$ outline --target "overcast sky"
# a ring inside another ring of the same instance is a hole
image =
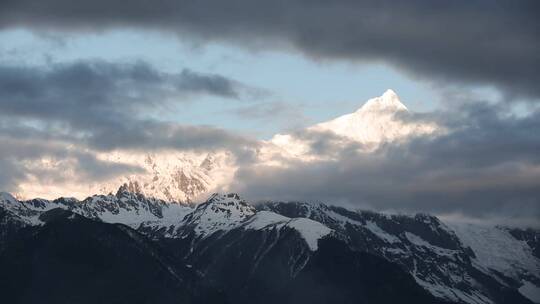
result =
[[[62,183],[54,168],[45,172],[31,172],[27,163],[49,157],[66,160],[80,175],[80,182],[95,181],[128,172],[136,172],[141,169],[98,161],[95,153],[117,150],[179,149],[229,149],[244,161],[235,180],[235,188],[251,198],[313,199],[374,209],[413,212],[456,213],[479,218],[510,218],[534,221],[540,218],[540,2],[536,1],[270,1],[248,0],[220,1],[125,1],[10,0],[0,2],[0,189],[13,192],[31,174]],[[277,132],[288,132],[356,110],[369,98],[381,95],[388,88],[394,89],[411,111],[445,126],[449,132],[439,138],[415,138],[399,145],[385,146],[372,156],[358,155],[339,150],[337,160],[312,164],[292,163],[286,171],[250,165],[250,151]]]

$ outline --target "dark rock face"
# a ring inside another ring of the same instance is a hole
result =
[[[15,215],[9,211],[5,209],[0,207],[0,253],[6,243],[10,242],[16,235],[18,231],[29,225],[21,220]]]
[[[320,248],[314,255],[309,263],[293,282],[287,291],[290,296],[290,303],[336,303],[394,303],[398,302],[403,303],[446,303],[435,298],[417,285],[412,276],[405,272],[398,266],[374,255],[363,252],[354,252],[343,242],[331,238],[320,240]]]
[[[45,222],[44,226],[27,227],[19,231],[16,238],[4,246],[4,250],[0,254],[0,285],[2,302],[9,303],[202,303],[206,300],[221,304],[217,299],[204,299],[200,293],[204,288],[197,289],[197,276],[187,267],[179,265],[158,250],[157,246],[135,231],[125,225],[107,224],[91,220],[62,209],[54,209],[44,213],[41,217]]]
[[[199,271],[205,279],[210,282],[218,289],[224,291],[227,301],[235,303],[394,303],[399,299],[411,303],[444,303],[434,297],[417,285],[411,276],[396,265],[368,253],[360,253],[352,250],[341,240],[329,237],[319,241],[320,249],[313,252],[305,245],[297,231],[288,228],[284,231],[272,230],[263,231],[236,229],[227,233],[213,236],[195,244],[194,249],[180,253],[178,258]],[[184,239],[160,243],[169,251],[176,252],[180,248],[188,248],[187,244],[194,244],[194,239]]]

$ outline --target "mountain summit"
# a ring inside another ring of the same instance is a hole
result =
[[[309,127],[298,133],[327,133],[334,134],[344,139],[362,144],[367,153],[374,150],[382,143],[406,139],[411,136],[434,133],[438,128],[435,124],[423,122],[413,119],[413,115],[401,101],[399,97],[393,90],[389,89],[380,96],[368,100],[356,111]],[[270,140],[282,153],[290,158],[300,158],[304,160],[315,160],[320,159],[309,155],[310,151],[309,142],[295,134],[278,134]]]
[[[376,111],[386,110],[401,111],[408,111],[407,107],[402,103],[398,95],[392,90],[388,89],[379,97],[373,98],[367,101],[361,108],[357,110],[357,112]]]
[[[429,133],[434,130],[434,126],[421,123],[405,121],[403,118],[409,113],[408,109],[400,100],[397,94],[392,90],[387,90],[382,96],[370,99],[360,108],[356,112],[344,115],[323,123],[318,124],[309,128],[309,130],[318,131],[329,131],[341,136],[369,145],[378,145],[379,143],[392,141],[406,137],[410,135]]]

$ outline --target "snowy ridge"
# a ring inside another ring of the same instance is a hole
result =
[[[116,195],[98,195],[87,198],[77,208],[71,211],[79,213],[87,217],[99,219],[105,222],[112,223],[119,223],[127,225],[133,228],[138,228],[142,223],[152,221],[158,221],[165,225],[172,221],[177,221],[193,210],[189,207],[177,204],[170,204],[160,200],[152,198],[145,198],[144,196],[129,192],[125,188],[121,188]]]
[[[40,199],[36,199],[24,201],[19,201],[15,199],[10,195],[4,193],[0,198],[0,206],[16,214],[21,220],[30,225],[40,225],[44,223],[38,217],[44,212],[57,208],[65,209],[88,218],[94,219],[110,223],[121,223],[136,228],[143,223],[150,221],[159,221],[163,224],[173,221],[177,222],[187,214],[192,211],[192,208],[186,206],[175,204],[171,204],[164,201],[152,198],[147,198],[140,194],[132,193],[128,191],[127,185],[123,185],[115,195],[111,194],[107,195],[96,195],[89,197],[82,201],[72,198],[61,198],[51,201]]]
[[[192,228],[197,236],[203,237],[208,236],[218,231],[224,231],[233,229],[239,226],[249,217],[255,214],[255,208],[242,199],[237,194],[233,193],[224,195],[215,193],[205,202],[199,205],[193,212],[186,216],[182,225]]]
[[[37,225],[42,222],[37,218],[42,213],[31,205],[21,203],[10,194],[6,192],[0,192],[0,208],[5,210],[10,213],[13,218],[14,218],[23,225]],[[44,211],[52,209],[49,205],[45,205]]]
[[[281,229],[285,227],[291,228],[297,230],[306,242],[309,247],[312,251],[316,251],[319,248],[317,243],[319,239],[331,233],[333,230],[320,223],[306,218],[290,218],[268,211],[258,211],[243,227],[246,229],[262,230],[267,229]]]
[[[278,225],[285,225],[291,218],[269,211],[262,210],[257,212],[257,214],[252,217],[245,223],[244,228],[257,230],[264,229],[271,229]]]

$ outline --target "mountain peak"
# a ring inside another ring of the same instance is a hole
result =
[[[222,194],[218,193],[215,193],[209,197],[206,202],[200,205],[197,209],[205,209],[209,208],[212,210],[217,211],[215,210],[226,211],[227,213],[234,212],[238,212],[243,215],[251,215],[255,212],[255,208],[237,194],[235,193]]]
[[[392,90],[388,89],[380,96],[369,100],[357,111],[363,111],[361,112],[369,111],[394,110],[392,111],[401,110],[408,110],[406,106],[401,102],[398,95]]]
[[[239,226],[246,218],[253,216],[256,212],[255,208],[246,201],[240,198],[238,194],[234,193],[223,194],[215,193],[209,197],[207,201],[197,206],[194,212],[188,215],[185,219],[186,225],[193,225],[197,235],[207,236],[219,230],[229,230]]]
[[[388,89],[383,93],[382,97],[384,98],[388,97],[392,98],[396,97],[396,98],[398,97],[396,93],[392,89]]]
[[[240,202],[246,202],[236,193],[228,193],[224,194],[220,193],[214,193],[206,200],[205,204],[209,204],[222,202],[227,200],[231,202],[235,201]]]
[[[125,183],[120,186],[117,191],[115,196],[118,198],[123,198],[121,197],[128,198],[135,198],[139,195],[144,197],[144,195],[140,186],[138,182],[134,182],[130,181],[129,183]]]

